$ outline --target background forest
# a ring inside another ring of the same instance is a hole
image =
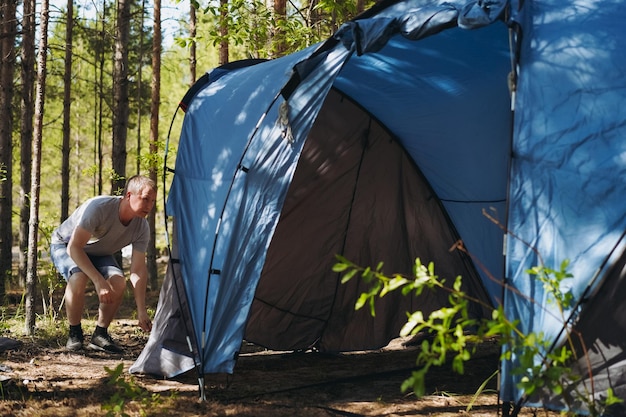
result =
[[[150,218],[154,235],[148,253],[151,288],[158,286],[156,260],[164,249],[163,201],[167,191],[162,189],[165,151],[168,142],[168,166],[173,168],[177,139],[182,117],[177,107],[188,88],[205,72],[219,65],[245,58],[275,58],[314,44],[330,36],[341,23],[353,17],[370,5],[363,0],[325,1],[247,0],[183,1],[109,0],[40,0],[2,0],[0,7],[0,241],[0,298],[4,299],[8,291],[21,292],[25,301],[27,332],[33,332],[36,315],[34,309],[39,286],[50,286],[57,277],[46,258],[50,232],[84,200],[95,195],[119,193],[127,177],[139,173],[153,177],[161,188],[157,206]]]

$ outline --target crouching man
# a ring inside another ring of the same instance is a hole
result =
[[[83,348],[84,338],[81,323],[85,302],[85,289],[90,280],[93,284],[99,299],[99,308],[96,328],[87,347],[93,350],[121,354],[124,350],[115,343],[107,331],[120,306],[126,287],[126,279],[122,269],[113,255],[128,245],[132,245],[130,279],[133,289],[139,327],[146,332],[151,330],[152,325],[147,312],[146,302],[147,270],[145,255],[150,237],[150,231],[146,217],[154,207],[157,191],[155,182],[145,176],[133,176],[127,181],[123,196],[99,196],[91,198],[78,207],[52,234],[50,253],[55,266],[66,281],[65,298],[66,311],[69,324],[69,337],[65,347],[72,352]]]

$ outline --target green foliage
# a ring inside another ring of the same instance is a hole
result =
[[[243,47],[237,51],[242,55],[232,58],[237,59],[250,57],[259,58],[275,57],[279,54],[287,54],[310,46],[331,36],[340,24],[356,16],[356,1],[339,2],[327,1],[311,3],[300,3],[288,2],[286,16],[276,15],[272,7],[262,0],[235,0],[221,5],[219,1],[211,0],[204,4],[195,1],[191,2],[196,6],[199,21],[197,37],[192,41],[206,40],[208,45],[216,47],[223,42],[228,42],[229,47]],[[176,41],[179,46],[188,47],[192,39],[181,35]],[[279,44],[287,49],[279,51]],[[374,4],[370,1],[367,6]]]
[[[566,260],[561,263],[559,271],[543,266],[536,266],[527,271],[530,274],[536,276],[539,281],[543,284],[544,291],[551,296],[548,301],[558,307],[561,313],[569,308],[573,307],[574,301],[574,295],[569,291],[565,292],[561,290],[561,284],[564,280],[574,277],[566,271],[569,264],[569,260]]]
[[[155,393],[151,393],[138,385],[133,377],[124,375],[124,366],[121,362],[114,370],[107,367],[104,368],[109,376],[108,384],[115,387],[115,392],[108,401],[101,405],[102,410],[107,411],[106,416],[115,416],[128,417],[126,410],[128,405],[132,402],[139,403],[140,407],[140,415],[144,416],[149,414],[146,412],[160,406],[162,402],[160,395]]]
[[[319,0],[315,5],[314,10],[315,10],[327,16],[335,16],[340,22],[346,21],[348,17],[354,17],[357,12],[356,6],[356,2],[351,2],[347,1],[339,2],[332,0]],[[374,4],[371,1],[370,4]]]
[[[56,225],[44,218],[39,225],[39,240],[37,257],[38,269],[38,277],[42,290],[43,315],[46,318],[52,321],[56,320],[59,311],[54,308],[54,293],[65,285],[65,281],[61,276],[45,251],[40,248],[46,248],[46,250],[50,247],[51,237]],[[43,296],[44,288],[47,292],[47,297]]]
[[[145,153],[139,156],[138,160],[142,168],[145,172],[149,172],[153,170],[157,173],[157,177],[159,178],[162,176],[164,161],[165,141],[157,141],[154,145],[157,151],[156,153]]]
[[[42,295],[48,296],[46,298],[42,297],[42,301],[44,309],[43,316],[51,320],[56,320],[58,316],[58,311],[55,307],[54,298],[55,291],[56,291],[64,287],[65,282],[59,274],[51,261],[45,260],[40,260],[40,263],[43,263],[43,267],[39,268],[40,272],[38,276],[42,289]],[[43,293],[45,289],[46,293],[44,295]]]
[[[426,334],[431,336],[423,340],[416,361],[418,368],[402,385],[403,392],[411,389],[419,397],[425,394],[425,378],[431,367],[444,365],[449,362],[456,373],[463,374],[465,363],[471,358],[478,343],[496,338],[503,347],[501,359],[514,360],[513,374],[519,376],[518,386],[527,397],[547,391],[561,396],[569,407],[579,402],[586,405],[591,415],[599,416],[610,406],[622,401],[614,396],[613,391],[609,390],[605,399],[596,400],[583,384],[584,393],[574,390],[573,386],[580,378],[569,366],[577,357],[571,333],[567,333],[567,343],[555,349],[543,333],[523,333],[519,327],[519,322],[508,320],[501,305],[494,309],[478,300],[471,297],[462,290],[462,280],[459,275],[450,288],[434,272],[434,264],[423,265],[418,257],[415,262],[411,279],[397,274],[389,278],[382,271],[383,266],[381,262],[374,268],[360,267],[338,255],[338,261],[332,270],[343,274],[342,284],[359,275],[369,286],[369,290],[361,294],[354,306],[357,310],[369,304],[371,314],[375,315],[375,300],[393,291],[401,290],[404,295],[410,294],[419,295],[425,290],[439,290],[448,292],[448,305],[434,311],[426,318],[421,311],[411,312],[399,335],[403,336]],[[551,302],[557,304],[561,314],[573,306],[574,298],[563,282],[573,276],[566,271],[570,263],[565,260],[557,271],[543,266],[533,268],[527,272],[536,276],[543,286]],[[491,318],[472,318],[469,313],[470,303],[477,303],[492,310]]]

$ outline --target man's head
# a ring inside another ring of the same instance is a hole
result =
[[[157,188],[155,182],[149,178],[140,175],[136,175],[129,178],[126,185],[123,198],[129,200],[129,204],[134,216],[141,217],[146,217],[150,212],[153,209],[156,199]]]
[[[140,175],[134,175],[128,179],[125,187],[124,194],[125,195],[130,192],[135,194],[141,192],[144,188],[148,187],[152,189],[156,194],[157,190],[157,187],[154,181],[147,177]]]

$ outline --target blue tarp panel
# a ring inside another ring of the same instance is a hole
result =
[[[381,52],[351,58],[334,85],[368,110],[397,137],[432,186],[470,252],[484,264],[485,270],[500,279],[503,272],[502,231],[490,223],[482,213],[483,209],[496,212],[504,222],[512,119],[507,79],[511,67],[507,27],[501,23],[473,31],[454,28],[417,42],[399,36],[392,39]],[[484,276],[485,283],[495,300],[501,299],[502,287]]]
[[[626,228],[626,109],[626,84],[624,80],[626,49],[624,22],[626,11],[621,3],[600,2],[581,4],[558,1],[534,1],[528,2],[522,22],[523,36],[515,117],[515,127],[511,179],[509,228],[519,239],[509,239],[507,275],[511,283],[523,296],[507,293],[505,304],[510,317],[520,318],[524,331],[544,332],[548,338],[555,337],[561,332],[562,324],[554,306],[548,305],[542,284],[534,280],[526,273],[526,269],[541,263],[556,269],[566,258],[572,262],[569,270],[575,277],[566,283],[579,299],[596,275],[600,278],[607,272],[598,270],[617,245],[616,256],[622,255],[624,248],[618,241]],[[509,371],[508,363],[504,365],[504,399],[518,399],[520,394]]]
[[[280,213],[280,208],[304,139],[300,125],[313,123],[305,117],[291,121],[294,139],[286,137],[278,121],[278,109],[283,100],[277,94],[291,75],[290,70],[308,52],[304,52],[237,71],[237,88],[229,84],[231,74],[225,75],[198,93],[190,105],[186,116],[176,162],[176,172],[168,202],[168,213],[176,218],[179,232],[178,246],[186,295],[190,306],[194,330],[201,347],[200,356],[205,372],[232,372],[243,336],[244,326],[267,248]],[[321,67],[302,89],[311,95],[319,91],[319,104],[315,105],[308,95],[304,101],[296,93],[289,104],[297,112],[300,101],[309,110],[315,112],[330,85],[337,64],[348,51],[340,50],[325,62],[326,71]],[[269,109],[266,117],[259,110]]]

